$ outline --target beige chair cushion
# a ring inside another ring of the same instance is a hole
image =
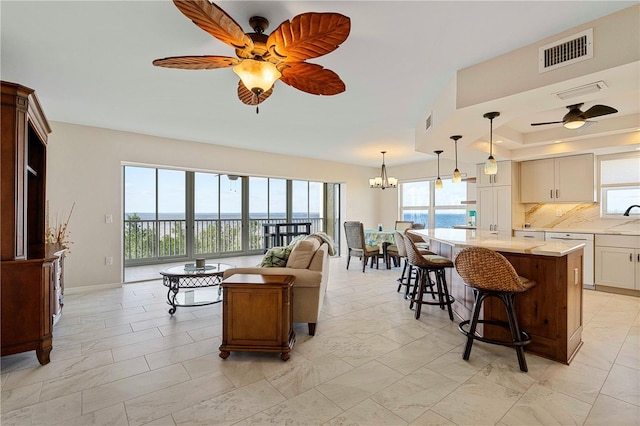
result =
[[[289,255],[286,265],[287,268],[300,269],[308,269],[314,254],[320,246],[319,242],[315,239],[305,239],[297,243]]]

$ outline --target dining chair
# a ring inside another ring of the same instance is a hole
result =
[[[349,266],[351,256],[359,257],[362,261],[362,272],[365,272],[366,265],[369,259],[371,259],[371,267],[373,267],[374,261],[378,270],[379,246],[368,246],[365,240],[363,223],[356,221],[346,221],[344,224],[345,234],[348,250],[346,270]]]
[[[411,228],[414,222],[412,221],[400,221],[396,220],[395,223],[395,227],[394,229],[398,231],[404,231],[407,229]]]

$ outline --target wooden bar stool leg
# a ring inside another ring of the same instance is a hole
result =
[[[522,338],[515,313],[514,304],[515,294],[511,293],[507,293],[501,297],[505,305],[511,333],[513,341],[516,343],[522,342]],[[515,347],[519,364],[520,370],[524,372],[528,371],[527,363],[525,358],[524,349],[522,344],[516,344]]]
[[[440,282],[438,286],[439,290],[439,295],[441,304],[440,305],[441,309],[444,309],[444,305],[446,304],[448,311],[450,319],[452,322],[454,319],[451,304],[449,301],[449,294],[447,285],[446,280],[445,270],[443,269],[436,271],[438,281]]]
[[[399,286],[398,284],[397,292],[400,292],[402,285],[406,283],[404,283],[406,270],[407,268],[407,263],[405,259],[404,263],[404,267],[401,276],[398,281],[399,281]]]
[[[429,278],[428,276],[428,272],[421,268],[418,269],[420,278],[416,280],[415,286],[419,287],[418,288],[418,294],[416,300],[415,319],[419,319],[421,314],[422,303],[424,292],[426,286],[426,282]]]
[[[414,283],[410,298],[411,302],[410,303],[410,309],[414,309],[414,306],[417,294],[419,283],[421,282],[420,273],[420,269],[416,269],[416,275],[414,279]]]
[[[412,284],[411,283],[413,277],[413,267],[410,263],[409,265],[409,269],[407,279],[407,283],[405,291],[405,298],[408,298],[409,296],[410,288]],[[415,281],[413,285],[415,286]]]
[[[474,288],[474,295],[475,297],[473,309],[473,314],[469,329],[467,336],[467,340],[464,351],[463,356],[464,361],[469,359],[469,358],[473,343],[478,321],[482,303],[484,301],[485,295],[478,290]],[[464,324],[466,321],[460,324]]]

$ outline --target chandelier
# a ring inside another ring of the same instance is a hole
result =
[[[384,161],[384,156],[387,151],[381,151],[383,158],[380,176],[375,177],[369,179],[369,183],[371,188],[379,188],[383,190],[386,188],[397,188],[397,179],[393,177],[387,177],[386,167]]]

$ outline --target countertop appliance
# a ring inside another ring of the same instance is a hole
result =
[[[585,243],[584,252],[583,277],[583,284],[585,288],[594,289],[594,234],[584,233],[551,232],[545,232],[545,241],[557,241],[561,242],[564,241],[572,243]]]

